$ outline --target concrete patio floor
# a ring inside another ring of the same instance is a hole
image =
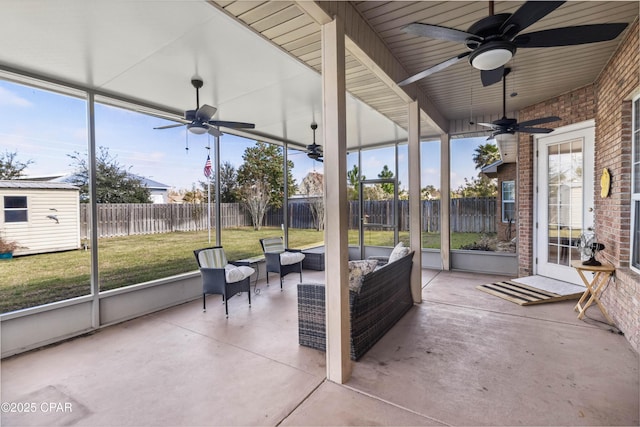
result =
[[[395,327],[354,366],[352,379],[343,386],[325,380],[325,353],[297,345],[297,273],[286,276],[283,293],[274,279],[269,287],[261,280],[259,294],[252,294],[252,308],[248,307],[246,294],[229,299],[230,316],[226,320],[219,296],[208,296],[208,311],[204,313],[198,300],[101,330],[93,334],[1,361],[1,425],[162,426],[227,425],[639,425],[640,404],[639,358],[624,338],[605,323],[596,306],[589,309],[586,321],[577,320],[573,301],[522,307],[476,290],[474,286],[505,277],[469,273],[423,270],[423,303],[412,308]],[[324,272],[304,271],[304,282],[323,282]],[[7,408],[32,411],[28,413],[6,412]]]

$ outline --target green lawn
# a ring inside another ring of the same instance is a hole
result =
[[[180,232],[99,239],[98,254],[100,289],[107,290],[196,270],[197,266],[192,250],[208,246],[208,233],[204,231],[194,232]],[[0,261],[0,313],[11,311],[90,294],[90,250],[71,251],[26,256]],[[235,260],[263,254],[259,242],[260,238],[283,234],[280,228],[265,228],[255,232],[251,227],[222,230],[222,242],[229,260]],[[323,231],[290,229],[289,244],[291,248],[302,248],[321,245],[323,241]],[[392,233],[383,232],[366,232],[366,245],[392,245]],[[457,248],[464,244],[474,242],[480,238],[480,233],[459,233],[452,236],[452,247]],[[423,238],[423,247],[440,248],[440,234],[424,233]],[[358,244],[358,232],[352,229],[349,233],[349,244]],[[408,243],[408,232],[400,233],[400,240]],[[212,240],[215,241],[215,234],[212,230]]]

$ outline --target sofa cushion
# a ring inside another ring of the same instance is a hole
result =
[[[390,254],[388,262],[390,263],[395,261],[405,256],[410,253],[410,249],[409,247],[405,247],[402,242],[399,242],[394,248],[391,254]]]
[[[362,283],[362,277],[374,270],[377,265],[377,260],[356,260],[348,262],[349,270],[349,289],[359,294]]]

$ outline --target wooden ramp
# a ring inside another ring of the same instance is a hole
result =
[[[579,299],[583,292],[562,295],[541,289],[528,285],[507,280],[477,286],[476,288],[482,291],[509,301],[523,306],[536,304],[547,303],[565,300],[575,299]]]

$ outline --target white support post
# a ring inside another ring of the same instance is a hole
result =
[[[441,240],[441,255],[442,269],[446,271],[450,270],[451,266],[450,261],[450,205],[451,201],[450,192],[450,139],[448,134],[443,134],[440,139],[441,143],[441,192],[440,226]]]
[[[346,102],[344,26],[341,19],[337,18],[322,26],[322,71],[324,176],[326,212],[331,212],[326,217],[325,231],[326,265],[325,271],[327,358],[327,378],[331,381],[342,384],[350,378],[351,372],[350,347],[350,330],[348,280],[348,242],[346,154]]]
[[[87,92],[87,123],[88,137],[89,191],[90,212],[89,225],[91,258],[90,289],[92,297],[92,309],[91,313],[92,323],[92,328],[97,329],[100,325],[99,275],[98,272],[98,236],[97,203],[97,175],[96,168],[97,164],[96,155],[96,135],[95,112],[95,94],[92,92]]]
[[[418,101],[413,101],[408,105],[409,111],[409,121],[408,146],[409,162],[408,166],[409,178],[409,203],[410,225],[410,246],[412,251],[414,251],[412,272],[411,273],[411,287],[414,303],[422,303],[422,252],[421,229],[421,208],[420,157],[420,113]]]

